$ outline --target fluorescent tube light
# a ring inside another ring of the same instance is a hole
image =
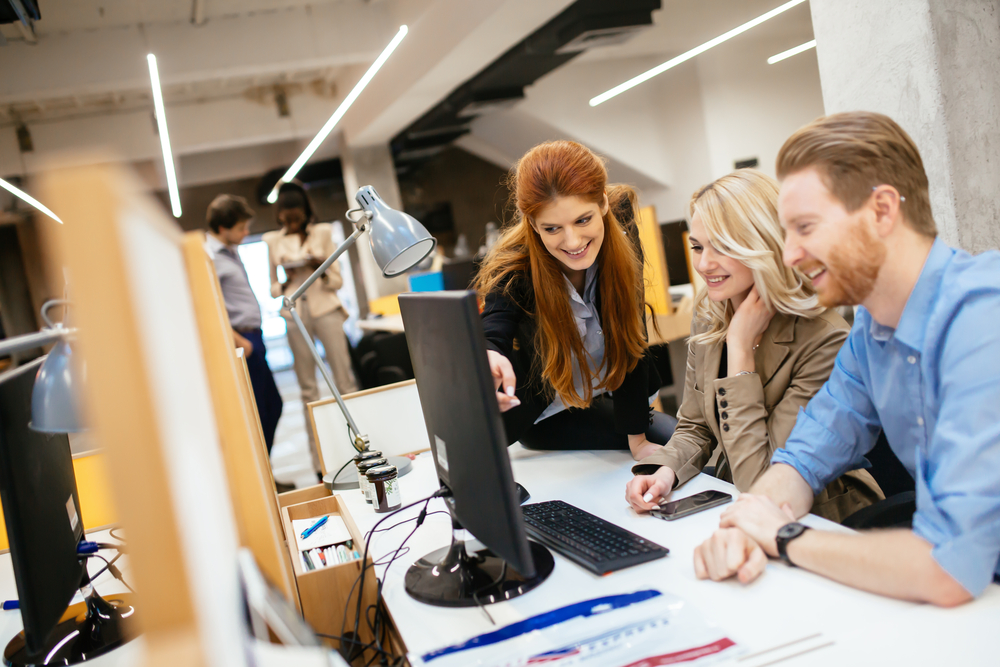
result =
[[[23,191],[3,179],[0,179],[0,186],[15,196],[18,197],[63,225],[63,221],[45,206]]]
[[[723,43],[806,1],[804,0],[791,0],[778,7],[672,59],[637,76],[591,99],[589,105],[594,107],[652,78],[718,45]]]
[[[768,64],[774,64],[788,58],[813,48],[816,46],[816,40],[814,39],[808,42],[770,57],[766,60]]]
[[[267,201],[272,204],[276,202],[279,188],[283,183],[291,181],[329,135],[364,89],[402,41],[408,32],[408,26],[402,25],[395,36],[347,96],[341,103],[319,132],[276,184],[267,197]]]
[[[148,54],[147,58],[148,62],[158,130],[164,163],[170,201],[173,215],[177,218],[181,218],[181,209],[178,186],[176,176],[165,116],[165,112],[155,54]]]

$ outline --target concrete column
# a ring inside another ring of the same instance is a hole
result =
[[[920,150],[930,182],[931,204],[940,234],[947,243],[974,252],[1000,247],[1000,60],[1000,11],[996,0],[810,0],[811,10],[826,114],[852,110],[873,110],[892,117],[911,135]]]
[[[394,165],[388,144],[369,147],[352,147],[345,141],[341,155],[343,178],[349,206],[353,208],[358,205],[354,197],[360,186],[372,185],[387,204],[396,209],[402,209],[402,202]],[[406,291],[408,287],[407,277],[385,278],[376,264],[370,248],[370,242],[367,234],[358,241],[359,254],[364,283],[365,291],[369,300]]]

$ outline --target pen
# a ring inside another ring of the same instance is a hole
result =
[[[304,539],[308,538],[311,535],[319,528],[326,523],[329,517],[327,516],[323,516],[315,523],[310,527],[301,533],[301,538]]]
[[[324,554],[323,550],[318,550],[319,554],[319,558],[325,568],[328,565],[325,553]]]
[[[2,610],[14,610],[19,609],[19,600],[16,599],[12,600],[7,600],[2,603]]]

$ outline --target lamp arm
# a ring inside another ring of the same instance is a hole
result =
[[[296,325],[307,344],[312,355],[347,422],[350,429],[354,436],[354,447],[359,451],[365,451],[369,443],[367,435],[362,434],[351,416],[329,371],[322,359],[296,308],[296,302],[315,281],[345,252],[349,249],[366,230],[366,225],[362,223],[356,226],[355,230],[300,286],[292,295],[283,299],[283,307],[289,311]]]
[[[67,336],[74,334],[76,330],[58,327],[51,329],[44,329],[38,332],[22,335],[7,339],[0,340],[0,357],[7,356],[15,353],[40,347],[57,341]]]
[[[307,344],[311,353],[345,418],[355,438],[354,447],[359,451],[364,451],[369,443],[367,435],[363,435],[355,423],[343,400],[339,391],[326,365],[323,361],[302,320],[291,300],[286,298],[285,306],[289,311],[296,325]]]
[[[360,224],[351,235],[347,237],[331,255],[310,275],[290,297],[286,297],[285,301],[290,301],[294,304],[316,280],[320,278],[338,258],[352,246],[366,229],[366,225]]]

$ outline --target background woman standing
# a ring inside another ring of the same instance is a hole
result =
[[[280,187],[276,205],[277,219],[282,229],[264,234],[263,239],[268,247],[272,296],[278,298],[291,295],[336,249],[330,223],[317,223],[306,190],[296,182],[288,182]],[[296,309],[312,339],[322,343],[338,389],[343,395],[358,389],[352,370],[348,342],[343,327],[349,315],[336,294],[344,282],[336,262],[297,300]],[[294,359],[294,368],[301,391],[303,406],[319,398],[315,363],[306,341],[287,310],[282,309],[281,314],[285,318],[288,340]],[[320,465],[311,429],[307,429],[314,468],[319,471]],[[283,267],[286,279],[280,282],[277,269]]]

